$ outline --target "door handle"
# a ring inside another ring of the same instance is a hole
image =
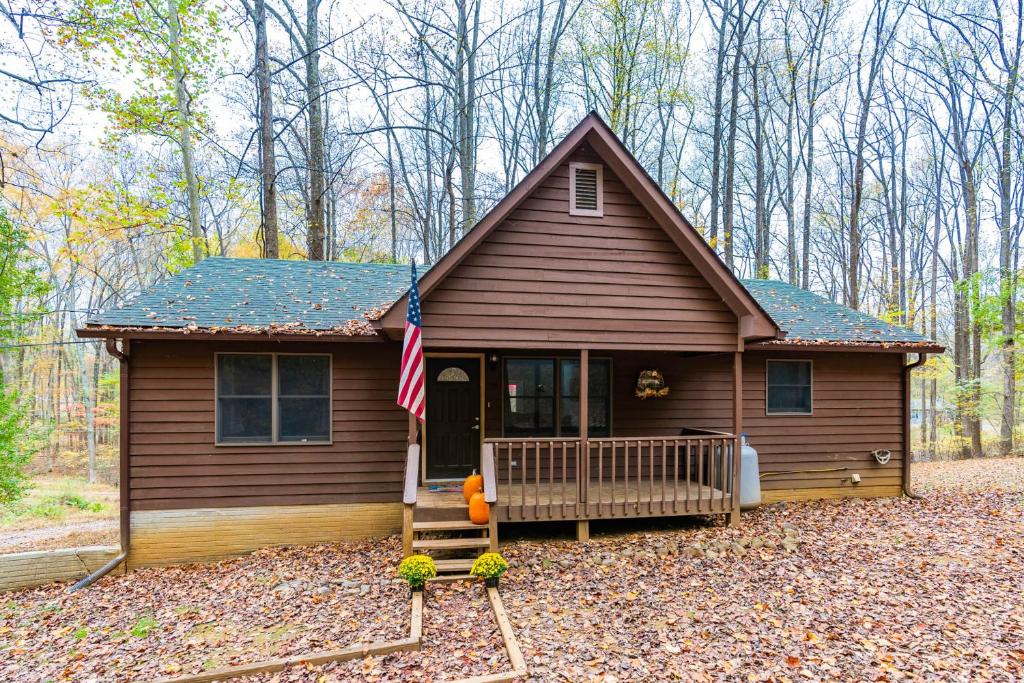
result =
[[[478,424],[476,424],[472,426],[471,429],[478,430],[480,429],[480,425]]]

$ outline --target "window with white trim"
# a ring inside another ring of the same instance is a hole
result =
[[[225,353],[216,355],[216,440],[218,444],[329,443],[331,436],[331,357],[324,354],[235,354]]]
[[[766,413],[770,415],[803,415],[812,413],[812,362],[805,360],[767,360],[766,365]]]
[[[569,164],[570,187],[569,192],[569,215],[603,217],[603,166],[599,164],[574,162]]]

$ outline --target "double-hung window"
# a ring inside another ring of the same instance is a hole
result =
[[[225,353],[216,355],[216,439],[218,444],[330,443],[331,407],[330,389],[331,377],[331,357],[325,354],[238,354]]]
[[[812,413],[812,362],[803,360],[767,360],[766,365],[766,413],[770,415],[808,415]]]
[[[578,359],[538,358],[509,358],[505,360],[504,405],[504,435],[511,437],[571,437],[579,435],[580,405],[580,364]],[[611,363],[609,359],[591,359],[589,363],[588,419],[588,435],[594,437],[610,436],[611,414]]]

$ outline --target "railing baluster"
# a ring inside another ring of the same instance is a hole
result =
[[[691,511],[691,487],[692,471],[691,448],[692,448],[690,439],[684,440],[685,456],[686,495],[685,506],[685,511],[688,515]]]
[[[678,513],[678,479],[679,457],[679,441],[677,438],[673,440],[673,496],[672,509],[673,513]]]
[[[698,513],[703,512],[704,465],[704,439],[697,439],[698,458],[697,465],[697,474],[698,492],[697,509]]]
[[[525,520],[526,498],[527,480],[526,482],[527,446],[527,442],[523,441],[521,444],[521,455],[520,459],[521,477],[521,489],[520,512],[520,517]]]
[[[629,517],[630,497],[630,440],[626,439],[623,443],[623,517]]]
[[[652,438],[649,442],[649,455],[648,459],[649,469],[649,488],[648,503],[648,514],[653,516],[653,504],[654,482],[654,441]]]
[[[603,499],[603,442],[598,442],[598,491],[597,514],[598,518],[602,516],[602,512],[601,507]],[[589,453],[589,445],[588,447],[588,455]]]
[[[548,455],[549,461],[549,478],[547,484],[547,489],[549,493],[548,498],[548,519],[551,520],[554,516],[553,507],[554,473],[555,442],[552,442],[549,447]]]
[[[540,473],[541,469],[540,446],[540,440],[535,443],[535,478],[534,515],[535,520],[539,520],[540,498]]]
[[[666,510],[665,506],[666,502],[666,460],[667,440],[663,439],[660,441],[661,449],[661,512],[664,516]]]
[[[611,442],[611,460],[610,464],[611,468],[611,493],[610,516],[612,517],[616,516],[616,511],[615,509],[617,497],[616,490],[616,482],[617,478],[616,473],[616,458],[617,442],[613,439]]]
[[[563,441],[561,450],[562,452],[562,465],[561,488],[561,496],[562,518],[566,517],[566,460],[567,455],[566,450],[567,446],[567,442]]]

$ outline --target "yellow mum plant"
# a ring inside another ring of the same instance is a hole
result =
[[[426,555],[413,555],[403,559],[399,565],[398,570],[399,576],[407,581],[412,589],[416,590],[422,589],[428,579],[432,578],[437,576],[436,566],[432,558]]]
[[[495,581],[506,572],[509,566],[506,560],[500,554],[488,552],[479,556],[474,563],[470,571],[471,575]]]

